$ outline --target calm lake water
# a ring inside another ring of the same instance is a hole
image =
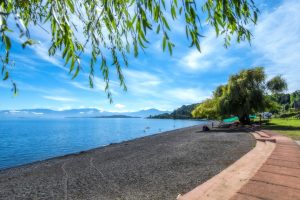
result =
[[[106,145],[113,143],[117,143],[165,131],[186,127],[203,123],[203,121],[181,120],[144,119],[140,118],[121,118],[119,119],[105,118],[100,119],[86,118],[84,119],[12,119],[0,120],[0,169],[16,166],[50,158],[78,152]]]

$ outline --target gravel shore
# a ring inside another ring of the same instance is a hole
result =
[[[145,200],[162,200],[166,199],[175,200],[178,194],[187,192],[218,173],[238,159],[254,147],[255,141],[250,133],[238,131],[219,131],[202,132],[200,125],[145,137],[76,154],[69,155],[18,167],[0,171],[0,199],[91,199],[108,200],[112,199]]]

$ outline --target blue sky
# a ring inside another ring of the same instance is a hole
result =
[[[122,69],[125,75],[128,91],[124,92],[119,86],[114,70],[112,69],[111,85],[114,103],[110,104],[103,90],[104,85],[99,71],[97,73],[94,90],[89,88],[88,83],[87,71],[82,72],[76,79],[72,81],[67,68],[63,67],[63,62],[58,55],[54,57],[48,57],[49,39],[50,35],[38,27],[32,27],[31,32],[32,38],[37,40],[41,43],[31,48],[22,49],[17,36],[13,42],[13,47],[11,55],[15,62],[15,66],[12,72],[12,77],[19,87],[19,94],[15,97],[10,90],[11,86],[9,81],[0,81],[0,109],[47,108],[59,110],[75,108],[96,108],[109,111],[133,111],[142,109],[153,108],[164,110],[172,110],[184,104],[196,103],[210,97],[215,87],[226,82],[230,74],[236,73],[242,69],[258,66],[265,66],[268,78],[280,74],[287,80],[290,92],[300,88],[300,58],[299,54],[300,44],[300,1],[296,0],[257,1],[261,13],[258,23],[255,27],[250,27],[254,36],[250,46],[247,42],[238,44],[234,41],[228,49],[223,48],[223,38],[217,38],[213,29],[204,24],[203,29],[204,37],[201,42],[202,53],[198,53],[196,49],[189,48],[185,34],[184,25],[180,21],[172,23],[173,30],[171,36],[176,45],[172,58],[167,52],[162,53],[161,38],[150,34],[150,43],[145,53],[141,52],[138,58],[129,57],[129,67]],[[83,59],[82,64],[88,64]]]

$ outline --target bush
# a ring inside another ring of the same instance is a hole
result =
[[[277,116],[280,118],[290,118],[297,117],[300,113],[300,112],[291,112],[287,113],[283,113]]]

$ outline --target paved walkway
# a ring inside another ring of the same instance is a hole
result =
[[[298,145],[292,139],[265,131],[267,133],[273,138],[276,139],[276,146],[274,150],[271,155],[263,165],[258,171],[255,176],[250,179],[247,184],[243,186],[231,200],[243,200],[247,199],[252,200],[268,199],[277,200],[300,200],[300,149]]]
[[[229,200],[300,200],[300,147],[296,142],[289,138],[264,130],[266,131],[256,131],[253,134],[257,140],[257,144],[256,147],[231,166],[201,185],[186,194],[178,196],[178,200],[218,200],[216,199]],[[245,161],[248,165],[244,165]],[[255,165],[252,167],[248,166]]]

